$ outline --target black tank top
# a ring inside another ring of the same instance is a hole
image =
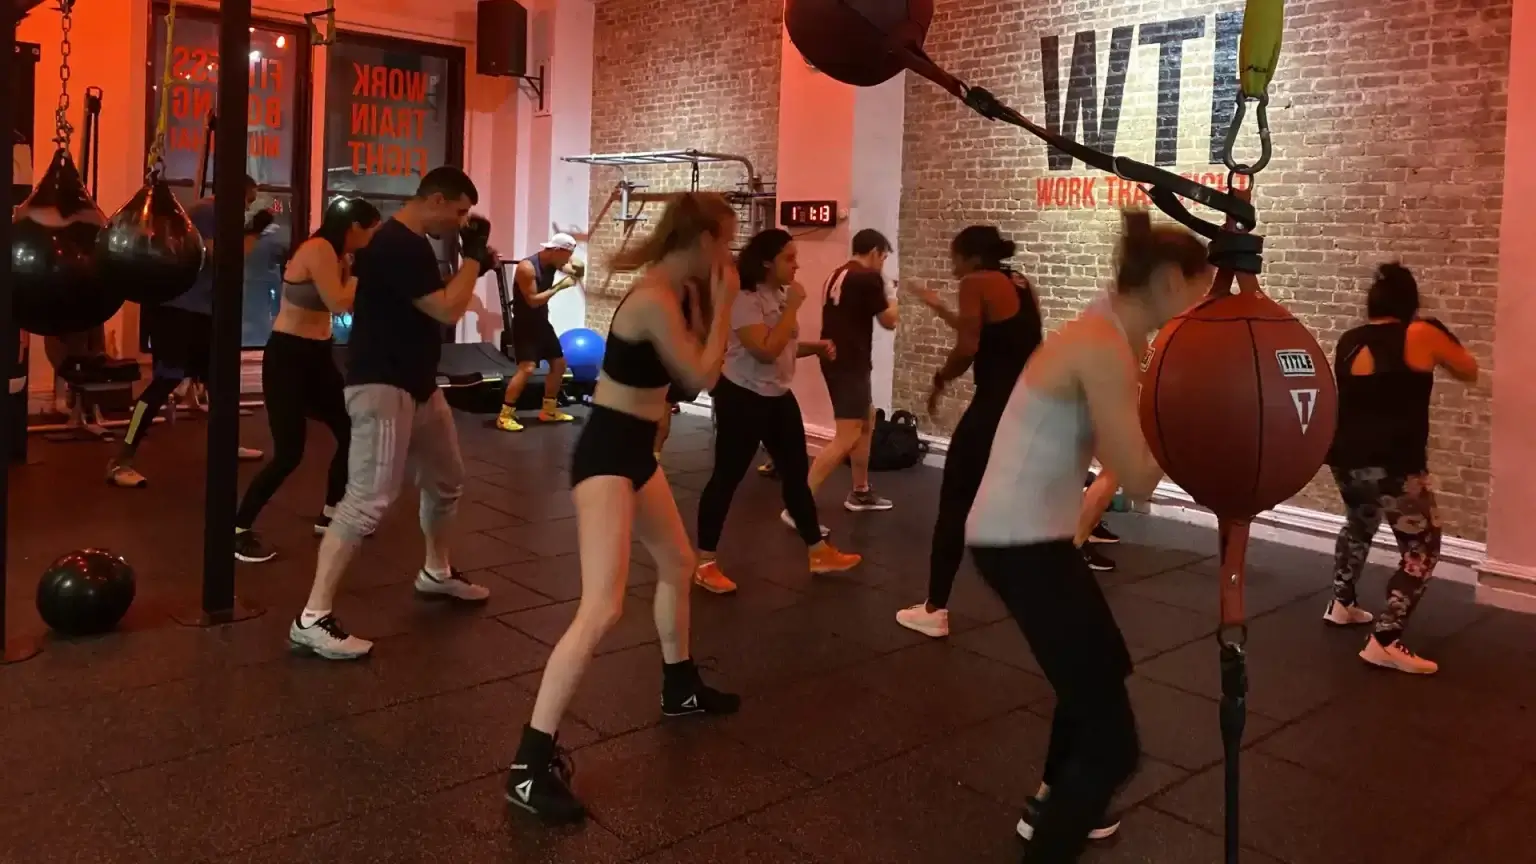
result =
[[[1395,474],[1419,474],[1427,469],[1427,448],[1429,437],[1429,405],[1434,381],[1432,372],[1420,372],[1405,364],[1405,344],[1409,324],[1397,322],[1362,325],[1343,334],[1337,345],[1334,366],[1338,391],[1338,425],[1327,463],[1339,469],[1380,468]],[[1351,375],[1349,369],[1362,349],[1368,349],[1375,366],[1373,375]]]
[[[1017,313],[1009,318],[983,323],[977,352],[973,360],[974,402],[1005,405],[1027,361],[1042,341],[1042,323],[1032,290],[1022,275],[1005,270],[1000,275],[1009,278],[1018,293],[1020,305]]]
[[[547,303],[536,307],[529,304],[524,294],[514,286],[512,301],[513,319],[513,326],[518,327],[548,321],[549,315],[549,307]],[[539,256],[536,254],[525,259],[532,266],[534,273],[534,294],[543,293],[552,287],[558,268],[545,266],[541,262]]]
[[[672,382],[672,378],[651,341],[647,339],[632,341],[613,334],[610,323],[610,332],[606,340],[602,368],[603,373],[617,383],[636,388],[653,389],[668,387]],[[684,302],[682,310],[685,323],[691,323],[692,316],[691,304]],[[619,313],[627,299],[627,294],[614,311],[613,320],[617,320]]]

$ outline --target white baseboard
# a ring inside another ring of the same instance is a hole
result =
[[[1478,567],[1477,602],[1524,613],[1536,614],[1536,568],[1491,559],[1485,561]]]
[[[1332,553],[1336,536],[1345,523],[1343,516],[1291,505],[1281,505],[1256,517],[1251,526],[1251,537],[1328,554]],[[1495,586],[1492,579],[1479,580],[1479,571],[1513,578],[1515,586],[1529,583],[1529,611],[1536,612],[1536,568],[1515,568],[1511,565],[1495,571],[1486,561],[1486,544],[1457,537],[1445,537],[1442,541],[1441,563],[1436,570],[1436,577],[1477,587],[1480,601],[1485,590],[1525,597],[1524,593],[1511,590],[1505,582]],[[1145,510],[1152,515],[1216,529],[1216,516],[1196,504],[1184,490],[1167,480],[1161,483]],[[1386,566],[1395,566],[1399,558],[1393,534],[1384,527],[1377,533],[1369,561]],[[924,460],[925,465],[942,468],[949,441],[945,438],[920,433],[920,438],[928,443],[929,451]],[[807,444],[814,453],[833,436],[833,429],[807,425]],[[711,416],[706,394],[696,403],[682,405],[684,412],[698,416]],[[1503,603],[1495,603],[1506,608],[1517,608]]]

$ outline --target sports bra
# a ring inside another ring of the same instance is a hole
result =
[[[656,389],[668,387],[672,382],[672,377],[661,360],[652,342],[648,339],[636,341],[629,340],[614,334],[610,323],[610,331],[606,341],[601,371],[615,382],[627,386],[644,389]],[[683,305],[683,315],[686,323],[691,320],[689,305],[686,301]],[[616,320],[621,309],[628,298],[627,294],[615,309],[612,321]]]
[[[284,297],[292,306],[311,311],[326,312],[330,311],[321,297],[318,288],[312,279],[301,282],[291,282],[284,278],[282,291]]]

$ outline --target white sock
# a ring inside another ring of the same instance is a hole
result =
[[[445,568],[438,570],[424,565],[421,572],[431,579],[437,582],[445,582],[451,579],[451,568]]]
[[[333,518],[335,514],[335,507],[330,505],[325,505],[322,509],[322,515],[326,518]]]
[[[301,628],[308,628],[314,625],[317,621],[331,613],[330,609],[322,610],[313,610],[306,607],[299,617],[299,623]]]

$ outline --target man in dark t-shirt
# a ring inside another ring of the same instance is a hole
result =
[[[424,176],[414,197],[378,229],[368,246],[356,255],[357,286],[349,344],[345,396],[351,426],[349,482],[320,546],[315,579],[308,602],[290,628],[290,643],[326,659],[355,659],[369,654],[373,643],[348,634],[331,613],[340,578],[357,551],[360,539],[372,533],[409,478],[421,489],[420,522],[426,541],[426,559],[413,584],[420,597],[484,603],[490,591],[465,579],[449,564],[449,535],[463,483],[464,469],[452,414],[436,384],[444,325],[453,325],[464,315],[479,279],[497,257],[487,244],[489,230],[463,236],[463,266],[444,283],[429,235],[453,234],[466,225],[478,193],[461,169],[441,166]]]
[[[888,294],[882,269],[893,248],[886,237],[874,229],[864,229],[853,235],[851,260],[835,271],[826,283],[820,338],[836,345],[836,359],[820,361],[832,405],[836,428],[834,438],[819,452],[809,471],[809,481],[813,494],[846,457],[851,461],[854,488],[845,500],[844,507],[853,512],[891,509],[892,502],[875,494],[869,485],[868,468],[874,421],[871,378],[873,326],[877,322],[887,330],[895,329],[899,314],[894,300]]]

